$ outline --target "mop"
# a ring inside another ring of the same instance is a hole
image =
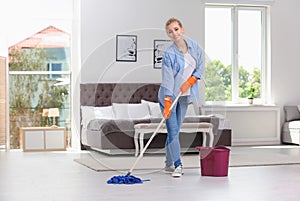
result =
[[[129,184],[142,183],[150,180],[142,180],[132,175],[131,174],[133,170],[143,156],[144,153],[156,135],[163,124],[165,120],[164,116],[154,132],[151,136],[150,138],[143,149],[133,165],[129,171],[125,176],[115,176],[108,180],[107,183],[108,184]],[[180,97],[182,93],[180,92],[170,107],[170,110],[173,110],[172,109],[177,102]]]

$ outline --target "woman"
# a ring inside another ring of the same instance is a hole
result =
[[[199,98],[198,84],[197,82],[201,77],[204,70],[202,54],[202,50],[196,42],[192,40],[183,38],[184,30],[181,22],[175,18],[170,18],[166,23],[165,27],[168,37],[173,41],[172,45],[168,48],[164,54],[162,64],[162,82],[159,90],[158,97],[163,116],[166,120],[166,124],[168,132],[166,143],[166,151],[165,172],[171,172],[173,177],[180,177],[183,173],[183,168],[180,156],[180,151],[179,132],[187,110],[188,104],[195,101]],[[179,93],[181,93],[181,95],[174,107],[170,111],[170,106]]]

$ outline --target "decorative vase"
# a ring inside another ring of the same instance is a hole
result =
[[[248,102],[249,104],[253,104],[253,98],[248,98]]]

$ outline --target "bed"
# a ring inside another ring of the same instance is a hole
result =
[[[160,83],[89,83],[80,85],[81,125],[81,144],[82,149],[91,149],[103,152],[109,154],[134,154],[135,147],[134,140],[134,125],[141,123],[159,123],[162,118],[157,101],[157,95]],[[231,146],[231,132],[224,132],[219,129],[219,124],[220,118],[213,115],[208,116],[202,115],[191,105],[188,110],[188,114],[183,122],[187,123],[208,122],[214,125],[213,131],[215,136],[214,144]],[[194,150],[194,147],[202,144],[202,135],[193,134],[195,135],[180,135],[181,148]],[[149,150],[160,150],[164,148],[166,137],[164,133],[159,133],[153,140],[149,146]],[[145,136],[145,144],[148,139]]]

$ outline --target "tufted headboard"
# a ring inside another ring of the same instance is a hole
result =
[[[159,83],[90,83],[86,84],[80,84],[80,106],[108,106],[113,104],[111,103],[140,103],[142,99],[150,101],[157,102],[158,100],[157,96],[160,85]]]

